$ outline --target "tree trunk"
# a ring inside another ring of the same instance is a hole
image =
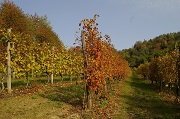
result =
[[[70,73],[68,76],[70,81],[72,82],[72,79]]]
[[[48,82],[46,83],[49,83],[50,77],[50,76],[47,72],[47,76]]]
[[[34,75],[34,71],[32,69],[31,73],[31,77],[33,80]]]
[[[158,83],[156,79],[156,88]]]
[[[90,111],[92,107],[92,99],[90,90],[88,86],[85,87],[87,87],[86,90],[87,98],[86,96],[87,100],[87,107]]]
[[[104,88],[105,95],[106,93],[107,95],[107,89],[108,91],[107,86],[108,88],[107,84],[108,85],[106,81]]]
[[[30,82],[29,81],[28,72],[26,72],[26,78],[27,82],[26,87],[28,87]]]
[[[162,81],[160,81],[160,92],[162,92],[162,89],[163,85]]]
[[[53,84],[53,73],[51,73],[50,80],[51,80],[51,84]]]
[[[105,92],[105,96],[106,95],[109,89],[109,82],[110,84],[109,77],[106,81],[104,88]]]
[[[64,79],[63,78],[63,74],[60,74],[62,82]]]
[[[4,88],[4,84],[3,81],[7,75],[7,73],[2,77],[0,83],[1,81],[2,88],[0,92],[4,90],[5,86]]]
[[[12,75],[12,79],[15,79],[15,72],[13,72]]]
[[[2,88],[0,91],[0,92],[4,90],[4,84],[5,83],[1,82]]]
[[[169,91],[171,91],[172,85],[171,83],[168,83],[168,87]]]
[[[151,85],[153,85],[153,80],[151,80]]]
[[[83,98],[86,98],[87,107],[90,111],[92,107],[92,102],[91,93],[86,81],[87,77],[87,72],[85,69],[84,73],[84,77],[85,89],[85,96],[84,94],[85,97]],[[81,37],[82,46],[82,50],[84,62],[84,68],[87,69],[88,69],[88,63],[86,53],[86,49],[85,38],[84,31],[81,31],[81,35],[82,39]],[[83,103],[83,107],[86,107],[84,105],[84,101]]]

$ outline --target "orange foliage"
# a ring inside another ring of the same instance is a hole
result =
[[[82,26],[82,28],[85,38],[85,48],[86,46],[85,52],[87,59],[87,63],[88,65],[86,71],[87,74],[86,79],[87,86],[92,90],[100,90],[102,86],[103,86],[106,84],[106,80],[108,79],[119,78],[124,78],[130,71],[130,69],[127,62],[124,60],[122,58],[114,49],[113,46],[110,41],[111,41],[110,37],[107,35],[104,36],[105,39],[102,37],[100,32],[99,32],[97,27],[98,25],[96,22],[96,18],[100,16],[99,15],[95,15],[93,19],[85,19],[81,21],[80,26]]]

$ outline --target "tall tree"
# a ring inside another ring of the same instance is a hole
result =
[[[4,29],[12,28],[12,31],[15,32],[27,32],[27,26],[28,26],[27,22],[27,18],[23,11],[17,6],[15,5],[13,1],[11,2],[12,1],[7,1],[5,0],[2,4],[1,2],[0,11],[0,27]]]

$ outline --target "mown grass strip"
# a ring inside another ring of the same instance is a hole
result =
[[[173,102],[169,103],[162,101],[162,100],[159,94],[153,90],[150,84],[145,80],[140,79],[135,75],[137,74],[132,73],[132,77],[129,78],[121,83],[124,87],[124,88],[121,95],[119,100],[120,100],[121,104],[123,101],[123,107],[120,107],[129,114],[129,118],[160,118],[175,119],[180,117],[180,105]],[[118,115],[121,116],[121,114]]]

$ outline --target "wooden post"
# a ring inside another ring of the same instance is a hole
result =
[[[50,78],[51,80],[51,84],[53,84],[53,75],[54,63],[54,47],[52,47],[52,60],[51,64],[52,70]]]
[[[86,45],[84,32],[82,29],[81,34],[81,38],[82,46],[82,50],[84,61],[84,68],[87,70],[84,71],[84,75],[85,89],[85,94],[84,95],[86,99],[87,107],[90,111],[92,107],[92,102],[91,93],[86,81],[87,77],[88,62],[87,60],[86,51],[85,53],[86,49]],[[84,107],[84,104],[83,105]]]
[[[8,93],[11,94],[11,68],[10,61],[11,63],[10,49],[10,41],[8,41],[7,52],[7,59],[8,57],[7,64],[7,75],[8,73],[7,80],[7,85]]]

